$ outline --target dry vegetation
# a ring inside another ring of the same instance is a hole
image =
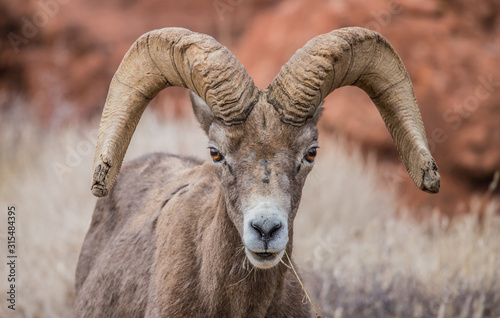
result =
[[[478,217],[479,211],[473,210],[469,215],[452,221],[440,217],[436,210],[433,216],[421,223],[416,222],[403,210],[397,218],[392,195],[380,188],[379,176],[374,164],[363,159],[359,153],[344,154],[345,148],[338,142],[328,144],[328,150],[322,152],[314,173],[307,181],[300,212],[295,224],[297,235],[294,255],[300,265],[312,298],[321,309],[322,317],[418,317],[459,318],[500,317],[500,218],[498,201],[489,204],[481,221]]]
[[[295,258],[310,295],[324,317],[478,317],[500,317],[500,218],[497,205],[491,203],[481,224],[473,210],[469,216],[451,222],[436,216],[423,223],[416,223],[408,217],[396,217],[393,194],[380,188],[378,172],[373,161],[354,151],[346,154],[345,146],[340,140],[332,141],[323,136],[317,165],[309,177],[295,226]],[[13,117],[0,123],[0,209],[5,210],[8,204],[15,204],[18,212],[18,233],[19,277],[17,310],[13,316],[2,297],[0,317],[71,317],[74,273],[80,247],[89,223],[95,200],[90,192],[91,172],[97,121],[89,126],[76,125],[47,132],[27,124],[25,119]],[[151,151],[163,151],[207,158],[206,138],[191,119],[160,123],[148,110],[139,126],[128,152],[126,160]],[[0,246],[5,247],[5,218],[1,217]],[[6,267],[1,266],[0,290],[6,290]]]

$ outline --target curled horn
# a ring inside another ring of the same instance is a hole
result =
[[[257,99],[258,90],[244,68],[230,51],[209,36],[192,32],[181,28],[167,28],[149,32],[140,37],[127,52],[111,82],[100,125],[94,161],[92,191],[95,196],[106,196],[112,187],[118,174],[132,135],[143,112],[151,100],[163,89],[170,86],[186,87],[202,98],[211,109],[215,117],[228,125],[241,123],[246,119]]]
[[[296,52],[284,66],[268,88],[268,102],[272,104],[281,117],[283,122],[298,126],[303,125],[307,119],[312,117],[323,99],[335,89],[343,86],[352,85],[363,89],[373,101],[382,117],[395,143],[404,164],[411,178],[421,190],[432,193],[438,193],[440,185],[440,178],[436,164],[430,152],[420,114],[409,76],[398,55],[386,39],[376,32],[361,28],[344,28],[316,37]]]

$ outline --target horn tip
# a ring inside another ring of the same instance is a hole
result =
[[[95,166],[93,178],[93,183],[91,189],[93,195],[97,197],[103,197],[107,195],[109,191],[107,186],[108,182],[108,174],[111,167],[110,160],[100,160]]]
[[[440,175],[437,171],[437,169],[436,165],[433,165],[432,167],[424,171],[423,178],[421,189],[422,190],[429,193],[438,193],[440,188]]]
[[[107,196],[108,192],[108,189],[104,186],[106,185],[98,184],[94,184],[91,189],[93,195],[97,197],[102,197]]]

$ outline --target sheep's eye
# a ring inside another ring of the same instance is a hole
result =
[[[218,150],[214,148],[210,148],[210,154],[214,162],[219,162],[223,160],[224,158],[224,157]]]
[[[312,163],[314,160],[317,154],[317,147],[313,147],[309,149],[304,156],[304,159],[310,163]]]

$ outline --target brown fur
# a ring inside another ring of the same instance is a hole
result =
[[[303,304],[304,293],[293,272],[281,263],[269,269],[253,268],[246,258],[242,242],[242,206],[245,200],[266,193],[289,201],[289,241],[286,252],[292,256],[293,222],[300,199],[303,183],[312,165],[298,169],[297,164],[312,140],[317,138],[316,117],[300,128],[282,123],[271,105],[261,99],[244,124],[229,126],[214,121],[208,133],[209,139],[217,142],[226,155],[227,165],[200,162],[163,154],[153,154],[143,157],[125,165],[108,197],[99,199],[81,252],[76,275],[77,297],[75,307],[75,317],[312,317],[309,304]],[[264,175],[270,179],[268,183],[261,182]],[[263,159],[267,159],[265,168],[261,164]]]

